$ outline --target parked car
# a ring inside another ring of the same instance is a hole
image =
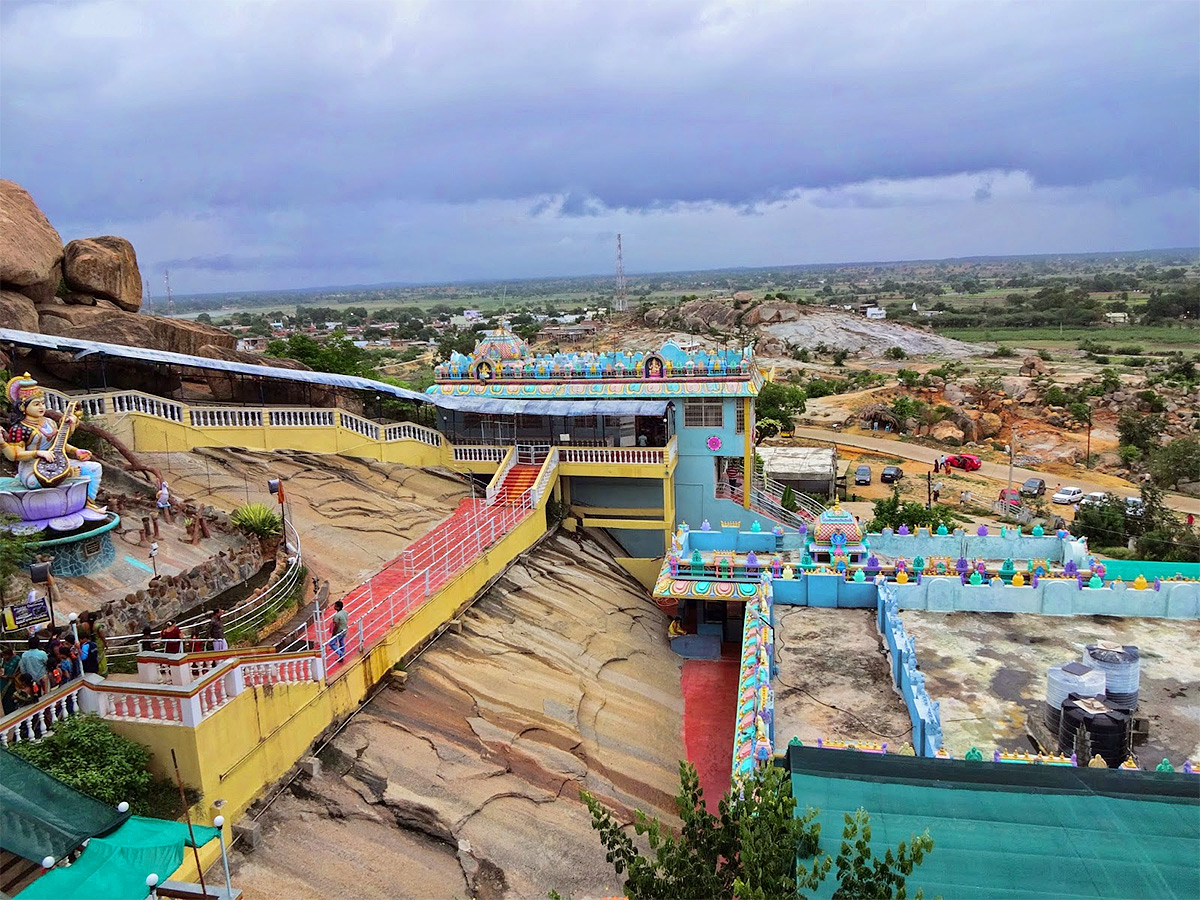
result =
[[[1108,495],[1104,492],[1092,492],[1085,495],[1079,502],[1081,507],[1083,506],[1100,505],[1106,502]]]
[[[1038,497],[1044,495],[1046,488],[1046,482],[1041,478],[1031,477],[1024,482],[1020,489],[1021,496]]]
[[[971,454],[952,454],[945,457],[945,466],[948,468],[954,467],[963,469],[965,471],[974,471],[980,469],[981,465],[981,461],[979,457]]]
[[[895,466],[887,466],[882,471],[880,478],[882,483],[892,483],[903,478],[904,474],[902,468]]]
[[[871,484],[872,478],[871,468],[866,465],[860,465],[856,468],[855,475],[855,485],[867,485]]]
[[[1000,492],[999,501],[1010,506],[1017,507],[1021,506],[1021,499],[1020,492],[1016,489],[1005,489]]]
[[[1082,489],[1077,487],[1063,487],[1052,496],[1052,503],[1069,505],[1080,501],[1083,497],[1084,493]]]
[[[1141,517],[1144,513],[1144,501],[1139,497],[1125,497],[1126,513],[1127,516],[1135,517]]]

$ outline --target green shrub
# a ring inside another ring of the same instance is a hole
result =
[[[270,507],[261,503],[247,503],[234,510],[230,517],[232,522],[241,529],[262,539],[278,536],[282,530],[282,517]]]
[[[993,358],[1011,358],[1017,355],[1016,351],[1011,347],[1007,345],[1000,345],[989,355]]]
[[[1052,361],[1053,358],[1051,353],[1046,349],[1041,349],[1037,351],[1037,355],[1041,360],[1046,361]]]
[[[56,723],[53,734],[37,742],[20,742],[10,745],[10,751],[62,782],[111,806],[127,800],[135,813],[176,816],[181,813],[177,788],[164,780],[155,780],[148,770],[151,754],[148,748],[112,732],[101,718],[93,715],[81,715]]]
[[[886,350],[883,354],[885,358],[896,360],[901,360],[907,358],[908,354],[900,347],[896,346],[892,346]]]
[[[1143,352],[1143,348],[1138,345],[1117,346],[1114,351],[1116,354],[1135,355],[1141,355]]]

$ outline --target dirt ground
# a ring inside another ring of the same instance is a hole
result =
[[[817,738],[885,742],[893,749],[911,739],[911,722],[903,702],[893,689],[888,662],[876,630],[873,610],[824,609],[776,606],[776,651],[779,669],[775,684],[776,744],[783,747],[795,735],[806,744],[815,744]]]
[[[1139,647],[1141,654],[1139,717],[1149,718],[1149,741],[1133,748],[1142,767],[1152,767],[1166,757],[1178,768],[1186,757],[1200,758],[1200,658],[1195,649],[1200,640],[1200,622],[1095,616],[1071,618],[1001,613],[937,613],[904,610],[902,618],[916,645],[918,661],[932,699],[940,702],[945,746],[959,758],[973,745],[983,751],[1031,749],[1025,734],[1026,716],[1043,716],[1048,667],[1080,659],[1085,645],[1100,639]]]

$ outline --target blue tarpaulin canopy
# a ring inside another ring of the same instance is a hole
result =
[[[74,353],[78,359],[95,354],[140,361],[321,385],[368,391],[421,402],[432,402],[432,396],[371,379],[338,374],[243,363],[137,347],[61,337],[0,328],[0,341],[26,346]]]

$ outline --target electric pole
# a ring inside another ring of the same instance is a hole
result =
[[[174,317],[174,311],[173,299],[169,277],[169,270],[164,269],[164,277],[167,301],[167,311],[166,313],[168,317]]]

